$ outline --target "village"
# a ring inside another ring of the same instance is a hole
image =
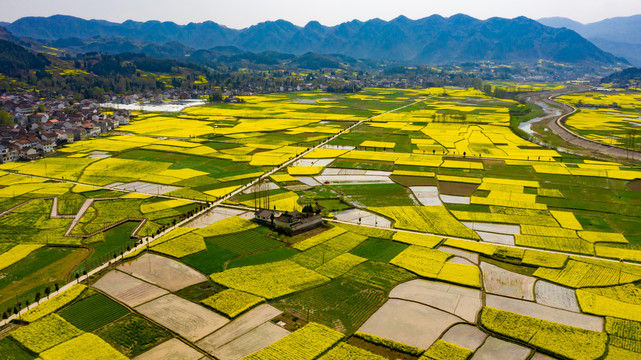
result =
[[[121,125],[128,124],[131,115],[129,111],[119,110],[110,115],[103,113],[95,100],[84,100],[77,102],[66,100],[40,100],[32,94],[27,93],[19,95],[4,95],[0,97],[0,104],[5,112],[3,122],[0,128],[0,159],[2,163],[37,159],[55,151],[57,147],[99,135],[110,131]]]
[[[0,163],[33,160],[55,152],[58,147],[75,142],[98,136],[112,131],[122,125],[128,125],[131,118],[137,118],[128,110],[114,110],[103,107],[99,101],[91,99],[76,101],[72,96],[53,99],[41,98],[38,94],[28,93],[4,94],[0,95]],[[197,99],[204,94],[197,91],[185,91],[169,90],[159,94],[148,93],[144,94],[114,96],[107,99],[113,104],[150,104],[155,105],[162,104],[168,100],[178,100]]]

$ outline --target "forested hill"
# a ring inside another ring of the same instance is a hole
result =
[[[46,66],[50,64],[50,62],[46,57],[41,54],[35,54],[12,42],[4,40],[0,40],[0,73],[11,76],[16,76],[27,73],[31,70],[44,70]]]

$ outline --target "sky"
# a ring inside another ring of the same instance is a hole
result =
[[[244,28],[263,21],[284,19],[302,27],[311,20],[316,20],[324,25],[331,26],[354,19],[367,20],[374,18],[390,20],[402,14],[413,20],[436,14],[447,16],[462,13],[481,19],[486,19],[495,16],[509,18],[524,16],[534,19],[543,17],[562,16],[584,23],[589,23],[613,17],[641,14],[641,0],[635,0],[366,0],[177,0],[0,0],[0,21],[12,22],[24,16],[48,16],[58,14],[70,15],[88,19],[99,19],[120,22],[130,19],[138,21],[156,20],[171,21],[181,24],[211,20],[231,28]]]

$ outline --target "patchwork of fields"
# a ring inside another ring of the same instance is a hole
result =
[[[579,112],[571,116],[566,122],[566,126],[576,133],[594,141],[635,150],[641,149],[641,113],[639,109],[641,105],[641,96],[637,94],[621,93],[614,92],[610,93],[585,93],[564,95],[556,99],[579,108]]]
[[[190,108],[175,116],[146,112],[114,134],[66,146],[58,155],[34,162],[0,165],[0,269],[0,306],[6,317],[35,302],[43,303],[20,316],[22,321],[0,341],[0,349],[10,351],[16,359],[118,358],[317,359],[632,359],[641,357],[641,265],[641,167],[571,156],[527,141],[511,132],[509,109],[515,102],[491,98],[475,90],[429,88],[417,90],[369,89],[357,94],[338,95],[321,92],[247,97],[244,104],[209,105]],[[255,206],[283,211],[301,210],[308,205],[319,208],[326,221],[318,228],[296,236],[281,234],[251,222]],[[152,238],[152,242],[61,294],[49,295],[74,277],[112,260],[133,247],[137,238]],[[217,199],[225,203],[189,223],[173,226]],[[299,155],[363,119],[370,119],[304,156]],[[249,187],[251,182],[295,157],[296,161]],[[629,95],[616,95],[622,107],[636,108]],[[535,84],[523,86],[533,91],[556,86]]]

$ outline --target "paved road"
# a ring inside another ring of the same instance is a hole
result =
[[[570,144],[581,149],[582,154],[602,159],[609,160],[613,159],[618,160],[637,161],[641,161],[641,152],[635,151],[612,145],[601,143],[584,137],[573,132],[565,126],[565,122],[569,116],[575,113],[577,109],[567,104],[553,100],[563,93],[555,92],[547,92],[524,97],[526,102],[538,105],[548,114],[536,122],[543,122],[547,121],[546,126],[565,141]],[[568,93],[574,93],[578,91],[564,91]],[[577,92],[586,91],[584,89]],[[559,115],[559,107],[561,111]]]
[[[548,127],[555,133],[561,137],[566,141],[574,145],[588,150],[596,154],[596,157],[603,157],[604,155],[618,159],[641,161],[641,152],[602,143],[586,138],[571,131],[565,125],[565,120],[578,110],[574,107],[554,100],[549,98],[544,102],[561,106],[564,113],[555,120],[548,123]]]

